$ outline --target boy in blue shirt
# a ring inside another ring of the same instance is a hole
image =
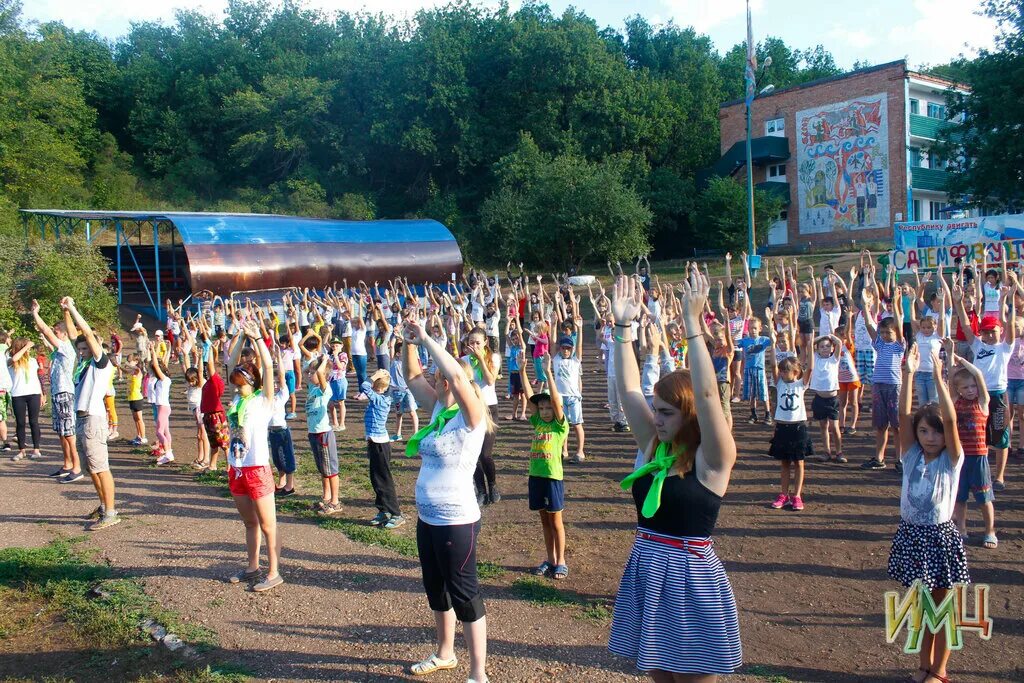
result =
[[[747,335],[739,340],[737,347],[743,354],[744,379],[743,384],[743,400],[749,400],[751,415],[747,423],[752,424],[758,423],[757,410],[757,401],[761,401],[764,405],[765,411],[765,424],[771,425],[772,421],[765,369],[765,351],[774,345],[774,329],[768,330],[772,337],[761,336],[761,320],[755,317],[748,321]]]
[[[388,370],[379,369],[368,380],[363,382],[359,389],[367,398],[367,404],[364,416],[364,425],[366,434],[370,481],[376,495],[375,504],[379,513],[369,522],[373,526],[382,526],[386,529],[394,529],[403,525],[405,521],[400,512],[394,480],[390,468],[391,454],[391,441],[387,428],[387,422],[392,406],[392,398],[389,391],[391,378]]]

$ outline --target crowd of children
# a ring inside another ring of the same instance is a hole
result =
[[[764,287],[753,278],[744,253],[740,275],[733,276],[731,255],[726,254],[724,278],[710,278],[705,263],[702,275],[717,293],[715,305],[705,299],[699,321],[684,325],[680,295],[639,259],[633,275],[644,293],[627,335],[639,368],[640,391],[651,408],[658,380],[688,366],[688,348],[707,344],[723,413],[730,424],[745,403],[749,423],[774,427],[766,454],[780,462],[780,488],[770,508],[803,511],[807,458],[845,465],[844,442],[857,437],[860,414],[870,411],[875,450],[862,469],[885,470],[890,434],[899,453],[894,467],[904,475],[903,518],[889,569],[898,580],[910,578],[909,555],[920,551],[919,516],[955,526],[962,554],[969,498],[979,504],[984,525],[981,546],[997,548],[993,493],[1003,489],[1015,418],[1020,446],[1011,453],[1024,455],[1024,316],[1024,290],[1015,271],[962,262],[954,270],[900,277],[865,253],[844,277],[828,264],[820,272],[778,259],[763,269]],[[488,412],[488,424],[500,423],[499,392],[508,404],[504,422],[528,421],[534,433],[529,452],[528,507],[540,512],[545,557],[533,573],[566,578],[563,462],[584,463],[584,322],[579,295],[567,276],[529,277],[509,265],[504,277],[472,272],[456,286],[413,286],[406,280],[287,291],[274,301],[210,298],[203,307],[166,301],[166,327],[150,336],[139,318],[132,329],[136,350],[125,353],[116,333],[92,358],[103,358],[103,404],[108,440],[118,439],[117,399],[125,401],[132,416],[134,446],[148,445],[144,407],[149,403],[154,436],[151,454],[161,466],[175,461],[170,427],[181,419],[194,430],[197,469],[217,469],[220,455],[232,463],[232,435],[245,427],[238,386],[255,386],[237,368],[251,364],[274,390],[267,400],[266,464],[277,497],[295,494],[296,450],[290,429],[303,409],[311,456],[323,483],[316,514],[340,514],[338,433],[347,430],[349,378],[355,379],[355,400],[363,403],[369,478],[378,512],[368,523],[389,530],[405,524],[391,467],[392,448],[409,422],[410,443],[419,443],[436,422],[421,430],[417,402],[407,383],[402,359],[406,322],[421,324],[423,335],[465,365]],[[70,306],[51,328],[32,307],[41,342],[50,350],[48,380],[41,383],[32,340],[0,334],[0,441],[8,451],[6,413],[14,411],[18,450],[12,460],[39,457],[39,421],[45,383],[64,462],[53,476],[63,484],[84,478],[76,446],[75,403],[91,349],[72,347],[79,334]],[[622,334],[603,285],[586,285],[594,322],[593,352],[604,369],[610,430],[630,431],[619,388],[614,349]],[[473,479],[478,506],[500,502],[493,448],[501,430],[490,428],[482,438]],[[425,343],[413,349],[428,378],[439,370]],[[935,485],[942,511],[923,510],[922,487]],[[945,665],[930,661],[921,670],[941,679]],[[178,394],[186,401],[188,416],[172,414]],[[967,576],[955,559],[953,580]],[[125,378],[121,395],[115,393],[115,378]],[[930,463],[942,461],[945,470],[937,475]],[[955,422],[956,443],[945,425]],[[229,379],[237,395],[225,395]],[[921,409],[911,416],[914,397]]]

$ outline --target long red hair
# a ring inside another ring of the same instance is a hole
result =
[[[698,421],[691,375],[689,370],[676,370],[662,377],[654,386],[654,394],[663,401],[680,410],[683,420],[682,426],[673,439],[671,446],[673,452],[677,453],[676,466],[680,474],[684,474],[694,468],[696,450],[700,444],[701,436]]]

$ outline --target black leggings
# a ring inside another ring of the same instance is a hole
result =
[[[431,525],[419,520],[416,535],[423,582],[429,605],[433,611],[444,612],[453,609],[458,620],[464,623],[474,622],[485,616],[484,604],[479,591],[476,558],[476,542],[480,529],[480,522],[460,525],[440,526]]]
[[[485,435],[474,476],[474,482],[478,490],[485,493],[490,489],[494,488],[496,481],[496,468],[492,454],[496,438],[496,431],[490,431]],[[488,406],[492,420],[496,424],[498,417],[498,409],[497,405]]]
[[[19,451],[26,448],[25,440],[26,432],[26,419],[31,431],[33,449],[38,450],[40,441],[40,432],[39,419],[41,399],[40,393],[13,397],[13,408],[15,415],[17,440]]]

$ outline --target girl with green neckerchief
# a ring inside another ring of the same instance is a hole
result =
[[[654,396],[650,406],[642,391],[638,366],[633,347],[632,326],[642,310],[643,288],[638,278],[618,277],[611,306],[614,322],[616,387],[638,448],[634,472],[622,480],[622,487],[632,492],[638,515],[637,536],[618,589],[609,643],[611,652],[630,658],[655,681],[715,680],[717,675],[733,673],[742,663],[736,604],[725,570],[714,552],[711,536],[736,457],[736,446],[721,405],[710,353],[701,333],[700,321],[710,285],[695,266],[681,285],[680,299],[682,310],[679,320],[688,341],[688,370],[677,370],[661,377],[654,387]]]

